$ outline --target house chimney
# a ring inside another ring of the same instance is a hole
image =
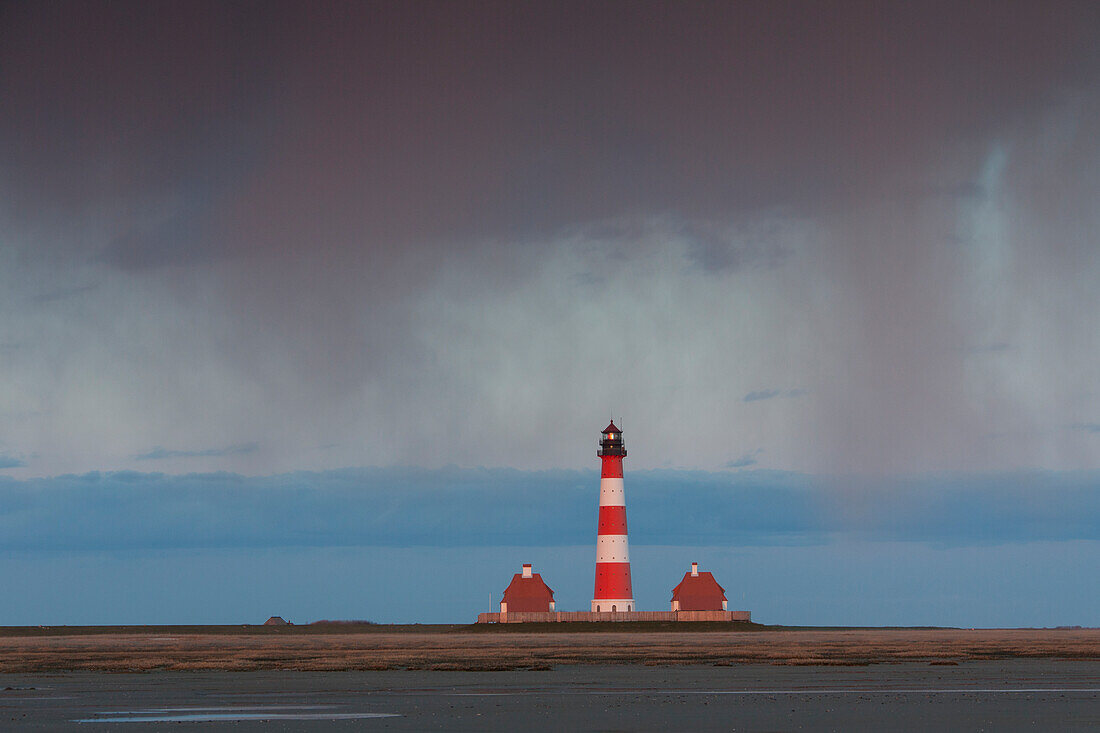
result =
[[[532,578],[532,564],[523,564],[522,569],[522,578]]]
[[[691,576],[696,578],[699,574],[698,569],[698,562],[693,562],[691,566]]]

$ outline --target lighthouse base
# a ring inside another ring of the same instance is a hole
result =
[[[591,603],[591,612],[596,613],[619,612],[631,612],[635,610],[634,599],[593,599]]]

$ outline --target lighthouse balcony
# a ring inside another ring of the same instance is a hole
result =
[[[618,456],[625,457],[627,453],[622,441],[618,441],[600,440],[598,444],[597,456],[601,457],[608,456]]]

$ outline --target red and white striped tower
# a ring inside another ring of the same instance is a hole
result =
[[[627,455],[620,430],[612,421],[603,432],[597,454],[602,459],[594,598],[590,609],[594,612],[622,611],[634,611],[629,559],[622,460]]]

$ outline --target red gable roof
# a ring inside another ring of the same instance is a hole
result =
[[[518,572],[513,577],[512,581],[504,592],[503,602],[507,604],[507,612],[542,612],[549,611],[549,604],[553,599],[553,591],[545,583],[540,574],[535,573],[529,578],[525,578]]]
[[[672,600],[680,602],[679,610],[722,610],[722,602],[726,600],[723,589],[715,580],[711,572],[700,571],[696,577],[687,572],[682,580],[673,590]]]
[[[618,433],[622,431],[615,425],[613,421],[602,431],[605,434],[611,432]]]

